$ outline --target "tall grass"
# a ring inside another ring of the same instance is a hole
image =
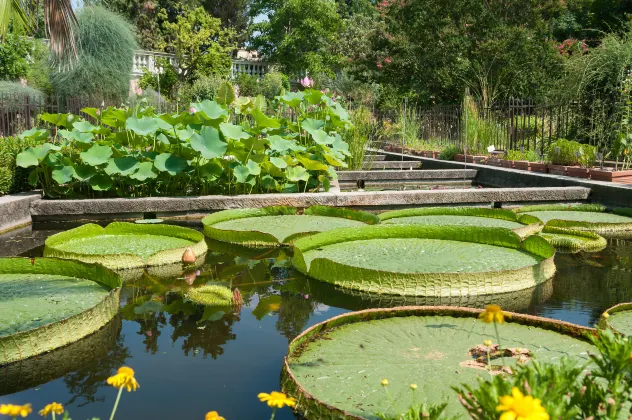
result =
[[[354,127],[346,132],[344,139],[349,145],[349,150],[351,154],[349,165],[349,170],[357,170],[362,169],[367,153],[367,149],[378,134],[378,124],[370,109],[364,106],[361,106],[350,112],[351,116],[351,120]]]

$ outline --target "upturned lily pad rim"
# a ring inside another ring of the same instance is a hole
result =
[[[556,236],[561,235],[558,239],[551,240],[544,236],[556,249],[564,249],[578,252],[579,251],[584,251],[595,252],[604,249],[607,245],[607,240],[600,235],[591,231],[577,230],[553,226],[547,225],[542,229],[542,234],[547,235],[547,234]],[[573,238],[565,238],[569,236],[578,238],[577,240],[573,240]]]
[[[624,302],[613,306],[607,309],[601,314],[599,319],[597,325],[599,329],[605,329],[609,328],[615,332],[624,335],[627,335],[617,330],[609,323],[608,318],[603,315],[606,314],[611,315],[616,313],[623,312],[632,311],[632,302]]]
[[[66,251],[56,248],[60,245],[69,241],[84,238],[96,237],[102,235],[151,235],[173,237],[191,241],[190,247],[198,258],[207,252],[207,247],[204,234],[193,229],[174,225],[156,224],[140,224],[125,222],[113,222],[104,227],[97,224],[91,223],[50,236],[45,242],[45,256],[56,257],[66,259],[73,259],[86,262],[96,262],[112,269],[126,269],[139,268],[157,265],[166,265],[181,262],[181,257],[187,247],[182,247],[160,250],[145,258],[132,253],[123,252],[119,254],[112,254],[104,255],[83,253],[79,251]]]
[[[225,210],[210,214],[202,219],[205,234],[214,240],[232,243],[239,243],[257,246],[277,246],[289,244],[302,237],[317,233],[309,231],[297,233],[286,237],[281,241],[270,233],[254,230],[236,230],[215,228],[214,225],[222,222],[249,218],[269,216],[299,215],[299,209],[291,206],[271,206],[269,207]],[[356,210],[317,205],[313,205],[305,209],[303,215],[309,215],[342,218],[362,222],[368,225],[380,224],[379,216],[367,212]]]
[[[73,341],[65,338],[51,337],[50,330],[62,325],[66,328],[72,330],[75,323],[83,325],[82,318],[96,314],[101,316],[94,317],[95,324],[82,328],[80,332],[73,331],[74,334],[81,335],[80,339],[94,333],[100,329],[114,318],[118,312],[119,295],[122,282],[120,276],[115,272],[99,264],[84,263],[79,261],[54,258],[35,258],[9,257],[0,259],[0,274],[35,274],[60,275],[93,281],[110,290],[97,304],[85,310],[58,321],[14,333],[0,338],[0,350],[3,357],[0,361],[0,365],[8,364],[22,360],[65,346]],[[22,349],[20,343],[30,343],[35,336],[39,337],[36,341],[41,351]],[[5,347],[19,346],[19,358],[11,350],[7,351]],[[41,337],[47,337],[46,343],[41,343]]]
[[[397,317],[424,316],[437,316],[468,317],[477,318],[483,309],[442,306],[406,306],[386,309],[381,308],[350,312],[336,316],[308,328],[291,341],[288,347],[288,353],[285,357],[282,373],[282,391],[297,399],[296,412],[305,413],[306,409],[313,409],[317,411],[327,410],[335,414],[334,418],[365,420],[365,418],[341,409],[319,400],[309,393],[299,382],[293,374],[290,365],[290,358],[298,357],[305,347],[316,340],[324,334],[336,328],[357,322],[376,320]],[[513,323],[545,329],[570,336],[590,343],[586,335],[590,334],[596,336],[596,329],[553,319],[510,312],[506,312],[505,322]]]

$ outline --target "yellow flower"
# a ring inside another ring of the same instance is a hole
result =
[[[225,420],[224,417],[219,416],[218,412],[216,411],[210,411],[212,412],[208,412],[205,417],[205,420]]]
[[[381,382],[381,385],[385,387],[388,386],[389,383],[387,379],[383,379]]]
[[[492,340],[484,340],[483,345],[484,343],[484,346],[488,347],[492,346],[493,342]]]
[[[607,312],[604,312],[602,315],[603,318],[606,319],[610,316]]]
[[[120,388],[125,387],[127,388],[128,392],[134,391],[140,387],[138,383],[134,377],[134,372],[132,368],[126,367],[122,367],[118,369],[117,374],[107,379],[108,384],[120,389]]]
[[[16,417],[27,417],[32,411],[31,404],[20,405],[6,404],[2,404],[0,407],[0,415],[3,415],[15,418]]]
[[[64,413],[64,409],[62,405],[58,403],[54,402],[53,403],[46,405],[43,409],[39,411],[39,415],[42,416],[47,417],[49,413],[53,413],[59,415],[60,415]]]
[[[488,323],[500,323],[500,324],[504,323],[504,318],[509,315],[502,311],[500,306],[493,304],[487,306],[483,312],[479,314],[479,318],[483,320],[483,322]]]
[[[550,416],[542,406],[540,399],[535,399],[529,395],[525,396],[517,387],[513,387],[511,396],[504,396],[500,397],[500,405],[497,406],[497,411],[503,411],[503,413],[498,420],[549,420]]]
[[[415,390],[417,389],[417,385],[415,384],[410,384],[410,389],[414,391]]]
[[[281,408],[285,406],[294,407],[296,404],[296,399],[289,397],[286,394],[279,392],[274,391],[269,394],[265,393],[259,393],[258,397],[261,402],[267,402],[268,407],[274,407]]]

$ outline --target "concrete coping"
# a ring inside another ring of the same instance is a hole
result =
[[[375,180],[414,180],[431,179],[435,180],[444,179],[473,179],[476,175],[478,171],[471,169],[441,169],[437,170],[382,170],[360,171],[342,171],[338,172],[338,178],[340,181]]]
[[[397,169],[419,169],[422,167],[422,163],[418,161],[377,161],[373,162],[365,162],[363,165],[363,170],[367,170],[369,169],[374,170]]]

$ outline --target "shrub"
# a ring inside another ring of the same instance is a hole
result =
[[[178,94],[181,102],[185,105],[196,101],[213,100],[223,80],[220,76],[213,75],[211,76],[201,76],[190,85],[183,86],[179,89]]]
[[[378,127],[377,123],[370,109],[366,107],[362,106],[350,112],[353,127],[346,132],[344,139],[349,145],[349,150],[351,154],[349,166],[349,170],[361,170],[363,165],[366,149],[377,135]]]
[[[53,88],[51,80],[51,76],[52,68],[50,62],[50,51],[48,46],[36,39],[33,43],[33,47],[31,56],[31,60],[26,77],[28,85],[39,90],[48,95],[53,94]]]
[[[32,45],[30,41],[23,37],[9,33],[5,37],[0,44],[0,80],[16,80],[26,76],[28,72],[28,57],[32,50]]]
[[[44,97],[44,93],[32,87],[24,86],[18,82],[0,81],[0,96],[7,95],[11,95],[28,96],[31,102],[36,102],[41,101]]]
[[[26,191],[30,191],[33,187],[28,184],[28,177],[29,171],[25,169],[16,166],[16,156],[25,150],[29,147],[39,144],[40,140],[29,139],[25,139],[17,137],[9,137],[5,138],[0,138],[0,195],[4,195],[10,193],[14,193]]]
[[[260,93],[265,97],[270,100],[274,99],[276,96],[283,95],[283,91],[290,91],[290,85],[289,78],[285,74],[275,71],[271,71],[263,76],[261,82]]]
[[[531,150],[525,151],[523,152],[515,150],[509,150],[507,156],[508,160],[516,160],[521,161],[538,162],[539,158],[536,152]]]
[[[143,74],[139,81],[139,86],[144,90],[151,88],[155,91],[160,91],[161,96],[171,99],[175,99],[177,92],[178,76],[177,69],[172,65],[170,61],[164,58],[159,58],[157,61],[158,66],[163,69],[162,73],[159,75],[152,73],[146,68],[143,69]]]
[[[548,159],[552,164],[556,165],[575,166],[579,165],[583,167],[591,167],[595,161],[595,147],[590,145],[581,144],[575,141],[571,141],[564,139],[559,139],[551,145],[548,151]]]
[[[127,97],[129,90],[129,82],[132,69],[133,58],[137,45],[132,26],[120,16],[101,7],[92,6],[82,8],[77,15],[78,24],[77,37],[77,43],[80,47],[78,60],[71,68],[53,73],[52,78],[53,86],[58,93],[64,96],[90,96],[108,100],[119,101]]]
[[[242,96],[255,97],[261,94],[261,89],[260,80],[257,76],[253,76],[245,73],[241,73],[236,77],[235,84],[239,86],[239,95]]]
[[[462,153],[462,150],[459,146],[455,145],[449,145],[443,149],[439,155],[439,159],[446,160],[454,160],[454,159],[457,153],[458,154]]]

